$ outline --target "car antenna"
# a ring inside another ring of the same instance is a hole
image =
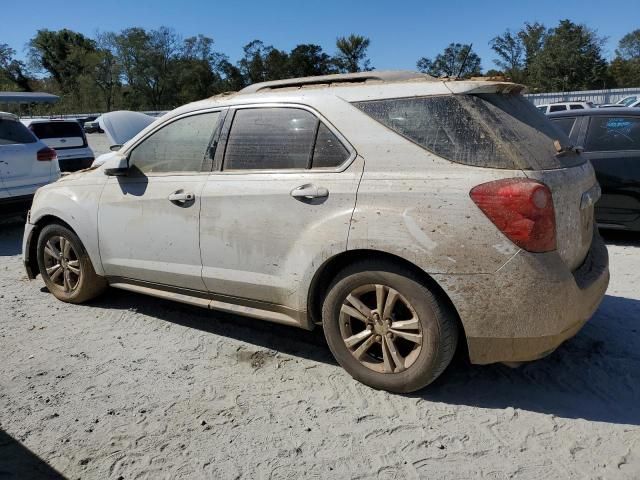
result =
[[[462,72],[466,64],[468,58],[470,54],[473,44],[472,42],[471,44],[469,44],[467,51],[463,60],[460,68],[455,78],[458,79],[459,79]]]

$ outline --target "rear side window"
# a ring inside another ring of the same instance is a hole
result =
[[[27,143],[35,143],[37,140],[25,126],[21,122],[13,120],[0,118],[0,145],[22,144]]]
[[[274,107],[268,108],[239,109],[235,114],[227,142],[224,163],[224,170],[259,170],[325,168],[340,166],[349,156],[349,152],[331,131],[314,115],[306,110],[295,108]]]
[[[570,110],[574,110],[583,109],[585,108],[581,105],[577,104],[573,105],[570,105]]]
[[[553,112],[564,111],[568,108],[564,105],[553,105],[549,107],[549,112]]]
[[[452,95],[381,100],[355,103],[357,107],[379,122],[428,150],[451,161],[474,166],[510,169],[545,169],[562,168],[583,163],[582,159],[571,151],[559,157],[554,143],[557,139],[561,146],[571,146],[568,137],[553,126],[545,116],[538,112],[535,106],[518,94],[484,94],[480,95]]]
[[[313,168],[321,168],[336,167],[340,165],[349,158],[350,153],[331,131],[322,122],[319,126],[314,151],[312,165]]]
[[[36,136],[41,139],[59,138],[78,137],[83,137],[82,128],[78,122],[49,122],[45,123],[33,123],[29,126]]]
[[[143,173],[192,172],[198,172],[202,170],[218,120],[220,112],[213,112],[181,118],[168,124],[152,134],[135,147],[130,154],[130,163]]]
[[[629,150],[640,150],[640,117],[593,116],[590,120],[587,135],[585,141],[585,149],[588,151],[606,151]]]
[[[563,117],[561,118],[555,118],[551,119],[552,124],[561,130],[565,135],[570,136],[572,130],[575,123],[576,119],[575,117]]]

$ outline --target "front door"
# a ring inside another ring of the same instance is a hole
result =
[[[199,218],[202,191],[211,167],[210,146],[221,112],[205,112],[182,117],[160,126],[127,152],[130,167],[128,176],[113,177],[108,180],[100,200],[98,219],[100,254],[106,276],[149,282],[155,284],[201,291],[205,290],[201,275],[201,262],[199,242]]]
[[[355,206],[357,188],[363,169],[363,161],[337,132],[310,110],[290,107],[264,107],[260,108],[243,108],[230,113],[220,145],[227,139],[222,167],[212,174],[202,194],[201,239],[204,283],[211,293],[260,301],[300,310],[307,306],[296,303],[305,296],[297,295],[305,275],[330,255],[345,250],[352,212]]]

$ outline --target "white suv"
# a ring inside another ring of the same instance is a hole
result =
[[[555,103],[538,105],[536,108],[543,113],[546,114],[564,111],[571,110],[581,110],[585,109],[594,108],[594,104],[591,102],[557,102]]]
[[[593,205],[600,195],[592,167],[557,129],[520,94],[521,86],[504,82],[437,79],[413,72],[371,72],[356,74],[297,79],[253,85],[236,94],[216,97],[184,106],[154,122],[89,171],[72,174],[38,191],[25,232],[23,252],[29,278],[40,272],[50,292],[63,301],[79,303],[98,295],[107,285],[167,299],[309,329],[322,324],[329,347],[340,364],[355,378],[374,387],[403,393],[419,389],[435,379],[448,365],[461,338],[472,363],[521,362],[545,356],[582,327],[603,298],[609,279],[607,251],[593,224]]]
[[[56,152],[40,141],[20,122],[17,116],[9,113],[0,112],[0,216],[3,216],[26,213],[36,190],[43,185],[53,182],[59,178],[60,174],[57,159]]]
[[[41,140],[50,147],[56,150],[58,157],[59,167],[62,172],[72,172],[90,167],[94,160],[94,153],[88,145],[85,133],[82,127],[78,121],[74,119],[70,120],[64,119],[49,119],[39,118],[37,119],[25,119],[21,121]]]

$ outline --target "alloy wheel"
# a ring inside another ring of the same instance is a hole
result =
[[[53,284],[62,290],[66,293],[73,292],[79,285],[82,274],[78,255],[70,241],[62,236],[51,236],[45,244],[43,255],[46,273]]]

